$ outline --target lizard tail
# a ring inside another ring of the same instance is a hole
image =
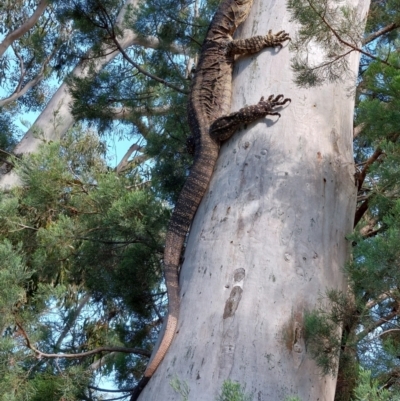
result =
[[[198,157],[195,161],[179,197],[171,218],[168,228],[164,253],[164,268],[165,280],[168,296],[168,314],[165,328],[162,339],[156,351],[153,355],[145,371],[144,376],[139,382],[132,395],[130,401],[136,401],[141,392],[156,370],[167,352],[172,342],[177,329],[180,299],[179,294],[179,284],[178,273],[181,254],[186,236],[189,228],[197,209],[209,183],[214,167],[218,152],[218,145],[213,145],[205,157]]]
[[[207,187],[209,179],[207,180],[203,173],[200,179],[204,184],[199,187],[199,172],[197,171],[199,163],[195,162],[185,183],[171,217],[168,228],[164,253],[164,273],[168,296],[168,313],[165,330],[161,341],[156,352],[151,359],[144,373],[144,377],[151,377],[161,362],[170,346],[176,332],[178,322],[180,303],[178,274],[182,251],[187,233],[195,213]]]
[[[167,284],[168,302],[168,314],[163,337],[156,352],[145,370],[144,377],[150,378],[158,367],[164,357],[172,342],[177,328],[179,313],[179,295],[178,272],[177,266],[169,264],[164,266],[165,280]]]

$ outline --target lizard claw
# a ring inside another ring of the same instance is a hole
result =
[[[289,98],[285,98],[282,102],[281,99],[284,98],[284,95],[280,94],[274,98],[272,96],[272,99],[270,101],[272,105],[272,107],[279,106],[281,106],[289,102],[291,102],[291,99]],[[271,99],[271,96],[270,97]]]
[[[276,115],[280,117],[282,115],[274,110],[275,107],[282,106],[289,102],[291,102],[291,98],[284,98],[284,95],[280,94],[276,96],[275,96],[271,94],[265,102],[264,97],[261,97],[260,102],[259,100],[258,106],[262,108],[266,113],[266,115]]]
[[[272,30],[269,30],[268,34],[265,36],[266,46],[273,47],[277,47],[282,48],[282,42],[286,41],[287,40],[291,40],[291,39],[288,33],[287,33],[283,30],[275,34],[272,33]]]

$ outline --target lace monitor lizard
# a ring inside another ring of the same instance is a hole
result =
[[[233,40],[232,37],[237,28],[247,17],[251,9],[253,0],[222,0],[212,20],[202,46],[199,60],[193,80],[188,105],[188,114],[192,143],[194,147],[194,162],[177,202],[169,223],[164,254],[164,271],[169,303],[166,327],[160,344],[150,360],[143,377],[132,394],[131,401],[135,401],[163,359],[173,339],[177,326],[179,311],[179,292],[178,273],[181,254],[186,236],[196,211],[210,181],[218,156],[221,141],[229,139],[242,123],[249,123],[269,115],[281,115],[274,110],[290,101],[282,95],[271,96],[265,101],[263,97],[256,105],[245,107],[236,112],[229,114],[232,89],[232,73],[235,56],[255,53],[267,47],[282,47],[282,42],[289,40],[289,35],[283,31],[273,34],[270,30],[266,36],[257,36],[241,40]]]

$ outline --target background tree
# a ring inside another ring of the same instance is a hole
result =
[[[0,386],[4,399],[101,399],[105,392],[98,390],[98,377],[110,377],[121,391],[108,396],[129,398],[129,391],[140,377],[160,328],[165,306],[161,264],[164,226],[183,179],[190,162],[185,150],[187,131],[185,105],[190,83],[190,71],[216,3],[169,2],[148,0],[139,7],[137,2],[4,2],[1,14],[3,30],[1,68],[2,108],[0,121],[3,159],[18,172],[23,185],[0,195],[1,270],[0,279],[1,320]],[[292,15],[304,29],[294,50],[303,51],[308,38],[326,49],[323,69],[313,64],[309,70],[300,54],[293,62],[300,84],[308,85],[346,77],[346,63],[341,55],[348,53],[362,53],[357,88],[344,86],[356,99],[354,138],[358,201],[355,217],[350,212],[343,217],[357,224],[353,236],[346,237],[353,245],[353,258],[347,269],[351,286],[350,294],[321,290],[322,304],[306,315],[304,333],[308,353],[313,355],[321,369],[311,371],[316,376],[336,372],[336,356],[341,352],[336,400],[382,400],[398,398],[398,259],[397,250],[399,218],[397,193],[398,121],[398,45],[399,9],[396,1],[372,1],[364,36],[351,9],[339,7],[327,11],[325,1],[293,1]],[[8,156],[17,140],[17,119],[24,111],[44,109],[34,128],[29,131],[26,143],[42,147],[37,154],[21,159]],[[116,169],[108,167],[111,155],[104,141],[113,131],[133,142]],[[242,392],[255,399],[253,379],[228,375],[242,384],[221,381],[215,386],[221,398]],[[181,373],[163,388],[176,398],[190,390],[189,399],[195,398],[196,384]],[[267,60],[266,71],[284,61],[286,50],[273,55],[268,51],[256,57]],[[282,119],[265,131],[273,139],[272,131],[287,123],[300,101],[294,102],[282,114]],[[243,145],[239,152],[247,152],[256,135],[239,132],[234,140]],[[264,89],[260,95],[283,91],[287,77]],[[225,147],[226,162],[221,158],[221,167],[230,163],[234,141]],[[55,94],[57,85],[68,74],[69,93],[64,83]],[[294,385],[278,399],[297,392],[300,386]],[[226,302],[233,282],[218,302]],[[271,141],[265,149],[271,158],[273,153]],[[267,28],[286,29],[285,22]],[[343,335],[337,336],[337,327],[344,325]],[[248,198],[242,205],[255,204]],[[284,94],[293,97],[294,88]],[[82,121],[72,129],[73,121]],[[253,83],[245,79],[244,87]],[[182,369],[191,365],[183,361]]]

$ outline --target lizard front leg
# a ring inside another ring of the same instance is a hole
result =
[[[241,124],[246,123],[250,123],[256,120],[264,117],[268,115],[276,115],[280,116],[279,112],[274,111],[275,108],[284,105],[292,100],[286,97],[285,100],[283,95],[279,95],[275,97],[272,94],[266,101],[262,96],[257,105],[249,106],[242,108],[238,111],[219,118],[212,123],[209,130],[209,136],[216,141],[221,142],[230,138]]]
[[[233,40],[228,43],[227,48],[228,53],[232,55],[236,55],[250,54],[258,52],[267,47],[278,47],[282,48],[282,43],[287,40],[290,40],[289,34],[284,31],[281,31],[273,35],[271,30],[269,30],[268,34],[263,36],[255,36],[247,39]]]

